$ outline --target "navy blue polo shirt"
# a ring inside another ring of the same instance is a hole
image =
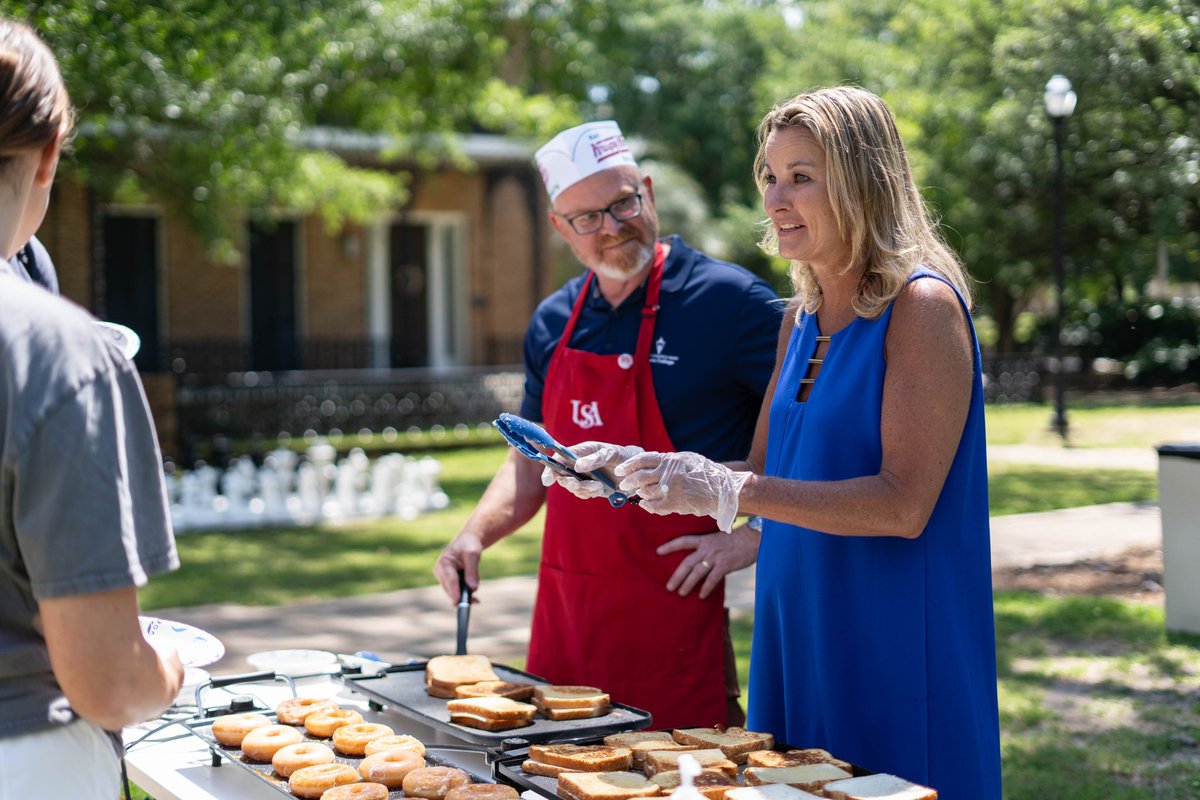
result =
[[[718,461],[741,460],[748,455],[759,410],[773,369],[783,305],[767,283],[740,266],[712,259],[673,236],[668,240],[671,248],[666,259],[650,359],[656,395],[668,434],[676,449],[694,451]],[[546,374],[552,357],[586,277],[586,271],[540,302],[531,320],[524,343],[526,378],[521,415],[535,421],[543,421],[542,402]],[[644,284],[614,309],[593,284],[568,346],[604,355],[635,352],[645,297]],[[595,429],[595,439],[604,440],[603,429]]]

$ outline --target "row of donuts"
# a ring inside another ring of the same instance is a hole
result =
[[[212,721],[213,737],[225,747],[239,748],[247,760],[271,764],[276,775],[288,781],[288,788],[295,796],[312,800],[383,800],[392,790],[401,789],[406,796],[428,800],[516,800],[517,794],[512,787],[473,783],[468,773],[453,767],[426,766],[424,744],[410,735],[396,735],[389,726],[365,722],[357,711],[341,708],[333,700],[310,698],[290,698],[275,708],[279,724],[275,724],[263,713],[226,714]],[[335,762],[335,751],[345,756],[364,758],[357,767]],[[333,747],[305,739],[298,726],[315,738],[331,739]]]

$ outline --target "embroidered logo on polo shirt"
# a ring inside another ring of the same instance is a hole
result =
[[[598,401],[593,401],[589,403],[585,403],[579,400],[571,400],[572,408],[572,421],[579,427],[585,429],[589,429],[593,427],[603,426],[603,422],[601,418],[598,406]]]
[[[666,345],[665,339],[661,336],[654,342],[655,352],[651,353],[649,357],[649,363],[670,366],[674,366],[680,358],[676,355],[663,354],[663,351]]]

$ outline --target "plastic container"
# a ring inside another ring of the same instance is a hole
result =
[[[1200,634],[1200,562],[1200,444],[1167,444],[1157,447],[1158,457],[1159,499],[1162,536],[1163,580],[1165,599],[1166,624],[1167,630]]]

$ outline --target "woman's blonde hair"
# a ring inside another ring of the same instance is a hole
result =
[[[15,154],[48,144],[61,134],[66,135],[73,123],[73,114],[68,95],[52,52],[30,27],[14,20],[0,17],[0,168],[4,167]]]
[[[891,112],[881,98],[860,88],[847,86],[821,89],[801,94],[774,106],[760,122],[754,172],[761,192],[765,187],[765,148],[770,133],[781,128],[800,127],[808,131],[823,149],[830,200],[841,237],[850,244],[851,256],[846,272],[861,270],[860,284],[852,305],[857,315],[876,319],[900,292],[918,266],[924,266],[947,279],[970,305],[970,280],[960,259],[943,240],[912,178],[906,153]],[[801,310],[812,314],[821,306],[822,294],[810,264],[793,260],[789,274]],[[778,243],[774,227],[769,225],[759,244],[769,254],[778,254]]]

